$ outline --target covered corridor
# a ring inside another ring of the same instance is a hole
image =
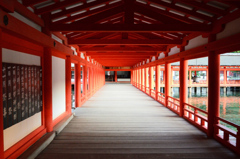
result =
[[[176,158],[214,158],[219,159],[224,158],[228,159],[237,158],[235,154],[214,140],[207,138],[206,134],[202,132],[159,103],[136,88],[129,84],[106,84],[81,107],[76,109],[75,116],[72,120],[65,128],[37,158],[37,159],[54,158],[61,159],[62,158],[107,159],[155,159],[159,158],[163,159]]]

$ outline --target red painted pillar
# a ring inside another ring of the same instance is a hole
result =
[[[207,134],[210,138],[214,136],[214,131],[215,117],[219,117],[219,113],[220,97],[220,55],[215,53],[216,52],[213,51],[209,52],[208,61],[208,68],[209,72],[208,77],[208,130]],[[214,35],[210,35],[209,40],[209,42],[215,41],[215,37],[216,38]]]
[[[4,159],[2,158],[4,158],[4,143],[3,128],[4,126],[3,125],[4,121],[3,123],[3,102],[1,99],[0,106],[0,158]],[[0,67],[2,71],[2,31],[0,28],[0,63],[1,61]],[[1,77],[0,80],[1,85],[0,92],[1,97],[3,97],[2,86],[2,79]],[[0,75],[2,77],[2,72],[1,70]]]
[[[142,87],[142,76],[141,67],[139,70],[139,84],[140,84],[139,88],[141,91]]]
[[[71,58],[72,57],[68,56],[67,55],[65,64],[66,68],[66,112],[69,114],[71,114],[71,101],[72,103],[71,96]]]
[[[131,70],[131,74],[130,77],[131,75],[130,81],[133,86],[133,70]]]
[[[187,103],[188,101],[188,61],[182,58],[180,60],[180,109],[179,116],[183,117],[184,111],[184,103]]]
[[[228,84],[227,83],[227,71],[225,67],[224,69],[224,85]]]
[[[52,114],[52,53],[50,48],[44,48],[44,55],[43,64],[45,69],[43,70],[44,74],[44,93],[44,99],[45,123],[47,131],[48,132],[49,132],[53,131]]]
[[[144,92],[146,93],[147,81],[147,70],[148,69],[144,68],[144,82],[145,88]]]
[[[115,78],[115,82],[117,82],[117,71],[114,71]]]
[[[152,78],[153,72],[152,71],[152,67],[149,67],[149,95],[151,96],[152,82]]]
[[[161,66],[157,65],[155,67],[155,95],[156,93],[155,100],[159,99],[158,98],[158,92],[160,91],[159,88],[159,79],[160,71],[160,67]]]
[[[88,84],[87,79],[87,72],[88,68],[86,64],[84,67],[84,91],[86,101],[87,99],[87,82]],[[100,80],[101,82],[101,77]]]
[[[80,63],[76,64],[75,65],[75,90],[76,88],[75,93],[75,105],[76,107],[80,107],[81,105],[81,67]]]
[[[165,65],[165,106],[169,105],[167,104],[168,102],[168,96],[170,96],[170,86],[171,76],[170,78],[171,74],[171,64],[166,62]]]

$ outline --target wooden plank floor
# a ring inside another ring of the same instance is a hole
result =
[[[207,159],[214,158],[219,159],[223,158],[227,159],[238,158],[234,153],[227,149],[217,142],[211,139],[207,139],[206,135],[172,112],[148,96],[129,84],[107,84],[99,91],[80,108],[76,109],[76,116],[54,140],[37,158],[42,159],[48,158],[51,159],[134,159],[170,159],[174,158],[178,159],[182,158]]]

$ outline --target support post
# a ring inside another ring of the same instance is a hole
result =
[[[208,137],[212,138],[214,136],[214,132],[215,118],[219,116],[220,95],[220,55],[215,53],[216,52],[212,51],[210,53],[209,51],[208,62],[208,68],[209,72],[208,77],[208,89],[209,87],[208,94],[208,131],[207,133]],[[209,40],[209,42],[215,41],[216,37],[215,35],[210,35]]]
[[[87,100],[87,83],[88,85],[87,80],[87,72],[88,68],[86,64],[84,67],[84,92],[85,100]],[[98,87],[100,87],[100,83],[99,82]]]
[[[3,122],[4,124],[3,119],[3,103],[1,100],[0,105],[0,133],[1,131],[0,136],[0,158],[4,158],[4,141],[3,130],[4,132],[3,127],[4,129]],[[2,31],[0,28],[0,63],[1,61],[0,67],[2,71]],[[0,80],[1,85],[0,92],[1,97],[3,97],[2,86],[2,79],[1,77]],[[1,70],[0,75],[2,77],[2,72]]]
[[[160,91],[159,88],[159,79],[160,71],[160,67],[161,66],[157,65],[155,67],[155,100],[159,99],[158,98],[158,92]]]
[[[115,82],[117,82],[117,71],[114,71],[115,78]]]
[[[44,68],[45,68],[43,72],[44,72],[44,99],[45,123],[47,132],[51,132],[53,131],[53,127],[52,110],[52,53],[51,48],[44,48],[44,61],[43,59]]]
[[[179,116],[182,117],[183,117],[184,111],[184,103],[187,103],[188,101],[188,61],[182,58],[180,60],[180,109]]]
[[[71,114],[71,106],[72,108],[71,103],[72,103],[71,94],[71,60],[70,56],[67,56],[66,59],[66,65],[65,63],[66,67],[66,112],[69,114]]]
[[[170,78],[171,74],[171,64],[167,62],[165,64],[165,105],[167,108],[168,102],[168,96],[170,96],[170,84],[171,76]]]
[[[147,81],[147,70],[148,69],[144,68],[144,82],[145,88],[144,92],[146,93]]]
[[[150,65],[149,70],[149,95],[151,96],[152,82],[152,67]]]
[[[133,70],[131,70],[131,74],[130,77],[131,75],[130,80],[131,84],[133,85]]]
[[[75,64],[75,83],[76,87],[74,88],[76,88],[75,93],[75,105],[76,107],[80,107],[81,105],[81,66],[78,62],[78,64]]]

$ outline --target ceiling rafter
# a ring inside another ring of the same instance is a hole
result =
[[[42,8],[36,9],[35,8],[35,13],[39,15],[49,12],[59,9],[62,9],[66,7],[77,3],[84,2],[86,1],[84,0],[69,0],[65,1],[59,1],[53,4]]]
[[[95,23],[101,19],[105,18],[107,16],[111,16],[113,14],[117,14],[121,12],[123,12],[123,8],[122,3],[116,3],[112,5],[110,5],[103,7],[90,11],[83,13],[79,15],[72,16],[58,21],[54,23],[66,23],[71,22],[80,24],[81,23]],[[75,21],[76,20],[78,21]],[[74,21],[76,22],[73,22]]]
[[[30,6],[32,6],[46,1],[48,0],[22,0],[22,4],[27,7]]]
[[[58,13],[56,13],[52,15],[51,14],[51,19],[53,19],[68,15],[68,16],[74,13],[76,13],[80,11],[86,10],[93,7],[100,5],[105,4],[108,2],[113,1],[111,0],[102,0],[101,2],[97,1],[89,3],[84,3],[83,5],[72,8]]]
[[[192,11],[189,10],[181,7],[175,6],[177,5],[167,3],[163,1],[155,0],[149,0],[149,2],[152,2],[158,5],[174,10],[184,14],[187,14],[195,17],[209,22],[212,22],[214,19],[208,16]]]
[[[179,1],[181,2],[196,8],[199,8],[208,12],[213,13],[219,16],[221,16],[227,14],[228,12],[214,7],[204,4],[206,3],[201,3],[196,1],[182,0]]]

